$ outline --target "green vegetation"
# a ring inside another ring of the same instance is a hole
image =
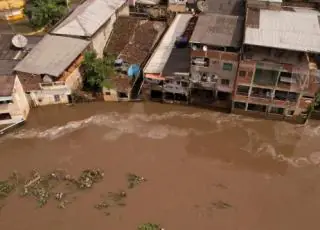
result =
[[[108,84],[108,79],[110,79],[114,73],[114,64],[115,58],[112,56],[107,56],[103,58],[98,58],[96,53],[93,51],[88,51],[90,52],[86,52],[84,56],[84,60],[82,64],[84,76],[84,88],[88,90],[91,90],[95,92],[101,92],[103,86]],[[110,84],[109,87],[111,87]]]
[[[67,4],[67,2],[63,0],[30,0],[28,3],[28,7],[26,7],[25,12],[25,13],[29,19],[31,25],[36,28],[41,28],[47,26],[52,26],[58,22],[68,11]]]
[[[310,118],[312,114],[315,110],[315,108],[319,107],[320,105],[320,90],[316,95],[314,101],[309,107],[307,113],[306,121]]]

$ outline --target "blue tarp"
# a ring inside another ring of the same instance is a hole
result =
[[[140,66],[136,64],[132,64],[134,65],[131,65],[128,69],[127,73],[128,77],[134,77],[138,75],[140,71]]]

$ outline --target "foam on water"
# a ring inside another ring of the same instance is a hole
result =
[[[288,157],[278,152],[271,142],[275,141],[280,144],[294,144],[303,135],[305,140],[317,138],[320,136],[320,126],[315,127],[294,125],[283,122],[273,122],[274,134],[274,138],[269,140],[259,132],[253,128],[249,128],[250,124],[254,123],[265,122],[261,120],[230,114],[225,114],[208,112],[188,113],[173,111],[168,113],[156,114],[132,113],[123,114],[115,112],[95,115],[83,120],[69,122],[61,126],[57,126],[42,130],[40,129],[23,129],[17,132],[8,135],[3,139],[29,139],[36,138],[53,140],[76,131],[92,125],[109,128],[102,138],[107,141],[114,141],[126,134],[136,135],[143,138],[158,139],[163,139],[171,136],[184,137],[190,135],[203,135],[217,132],[221,132],[234,127],[246,131],[248,138],[248,143],[244,146],[241,149],[256,157],[267,155],[278,161],[284,161],[295,167],[299,167],[307,165],[320,165],[320,152],[311,153],[306,157]],[[166,124],[160,121],[166,121],[174,118],[185,119],[190,119],[190,127],[183,128]],[[208,126],[212,127],[209,132],[192,128],[192,121],[199,120],[208,122]]]

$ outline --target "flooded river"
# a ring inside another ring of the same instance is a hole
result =
[[[95,103],[72,106],[43,107],[33,111],[27,124],[19,130],[0,139],[0,178],[5,179],[14,169],[24,174],[33,169],[43,172],[61,168],[76,174],[86,168],[102,168],[106,174],[103,181],[81,195],[65,209],[58,209],[51,203],[42,208],[36,208],[34,201],[13,195],[8,198],[0,213],[0,229],[21,230],[72,230],[104,229],[117,230],[135,230],[139,224],[147,222],[158,223],[167,230],[284,230],[319,229],[320,196],[320,124],[312,123],[304,127],[283,122],[268,121],[192,108],[158,104],[137,103],[133,104],[122,103],[116,104]],[[108,216],[92,207],[100,200],[102,195],[118,189],[126,188],[125,175],[131,172],[145,177],[148,181],[131,190],[128,194],[125,207],[115,207]],[[219,203],[229,204],[224,208],[218,207]]]

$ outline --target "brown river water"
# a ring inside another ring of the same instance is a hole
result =
[[[23,199],[18,196],[10,196],[0,213],[0,229],[13,230],[86,230],[90,229],[101,230],[135,230],[139,224],[147,222],[159,223],[166,230],[314,230],[319,229],[320,201],[320,123],[312,122],[305,126],[294,125],[283,122],[268,121],[192,108],[169,105],[146,103],[95,103],[72,106],[57,106],[34,109],[27,124],[20,129],[0,139],[0,178],[4,179],[14,170],[27,174],[32,168],[44,172],[58,168],[62,168],[76,174],[84,169],[98,167],[105,171],[105,179],[80,196],[65,209],[57,209],[55,205],[49,204],[42,208],[36,208],[33,200]],[[110,211],[111,215],[107,216],[93,207],[101,198],[103,194],[126,187],[125,175],[130,172],[143,176],[149,180],[128,192],[126,207],[117,207]],[[231,206],[222,210],[212,205],[219,201],[227,203]]]

